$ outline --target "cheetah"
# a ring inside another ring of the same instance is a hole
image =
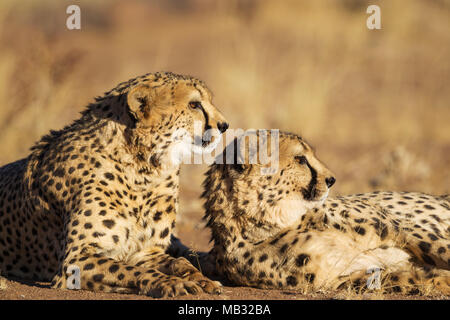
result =
[[[26,158],[0,167],[0,269],[3,275],[50,282],[53,288],[70,288],[109,292],[132,293],[162,297],[204,292],[220,293],[220,284],[206,278],[184,258],[174,258],[167,254],[178,208],[178,197],[180,164],[174,150],[180,145],[171,136],[181,129],[191,133],[195,124],[201,124],[203,132],[214,129],[223,133],[229,127],[222,114],[212,103],[212,93],[203,82],[193,77],[166,72],[146,74],[121,83],[88,105],[78,120],[58,131],[52,131],[35,144]],[[191,147],[207,148],[216,142],[215,137],[205,138],[194,137]]]
[[[315,151],[306,141],[296,134],[279,132],[279,168],[270,175],[261,171],[267,164],[249,162],[249,153],[268,148],[268,139],[259,139],[259,144],[255,144],[249,137],[260,136],[259,131],[254,131],[231,142],[219,157],[220,161],[211,165],[206,175],[203,193],[206,225],[210,228],[213,245],[210,255],[214,257],[216,270],[234,284],[269,289],[292,289],[305,292],[310,291],[355,290],[360,293],[370,289],[379,289],[383,292],[398,292],[408,294],[450,294],[450,204],[447,198],[412,192],[376,192],[328,198],[329,191],[336,180],[333,174],[315,155]],[[234,161],[231,165],[224,161],[228,154],[233,155]]]

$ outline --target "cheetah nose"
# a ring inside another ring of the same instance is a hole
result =
[[[337,180],[333,177],[329,177],[325,179],[326,185],[329,187],[327,188],[331,188],[334,184],[336,181]]]
[[[223,133],[229,128],[229,124],[225,122],[221,122],[223,123],[218,123],[217,126],[220,132]]]

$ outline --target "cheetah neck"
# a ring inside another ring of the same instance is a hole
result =
[[[133,128],[128,125],[110,121],[99,133],[100,139],[104,145],[110,160],[118,163],[136,176],[149,177],[157,176],[166,177],[179,175],[180,165],[179,163],[172,161],[171,152],[172,143],[170,133],[162,126],[155,130],[148,128]]]
[[[57,150],[57,156],[63,159],[72,157],[73,152],[79,153],[82,161],[86,163],[86,169],[90,168],[96,171],[95,164],[86,160],[95,157],[107,166],[113,168],[118,165],[129,180],[130,187],[135,187],[147,191],[150,184],[156,180],[173,180],[173,186],[177,189],[180,165],[171,163],[168,154],[169,139],[164,131],[145,133],[144,129],[133,128],[127,119],[119,121],[113,118],[103,118],[91,111],[96,110],[96,106],[90,106],[83,114],[81,118],[59,131],[53,131],[38,142],[32,149],[29,165],[29,171],[34,173],[45,157],[54,157],[53,150]],[[121,119],[125,116],[120,114]]]

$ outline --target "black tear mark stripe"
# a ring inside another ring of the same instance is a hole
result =
[[[204,129],[205,131],[211,128],[211,126],[209,124],[209,117],[202,105],[203,104],[199,103],[199,107],[203,114],[205,118],[205,125]],[[194,82],[194,86],[198,92],[199,92],[202,99],[203,99],[203,94],[199,88],[197,88],[197,86]]]
[[[212,128],[209,124],[209,117],[203,106],[203,105],[200,104],[200,109],[202,112],[205,118],[205,125],[204,129],[205,131],[211,128]]]
[[[308,160],[306,160],[306,164],[308,167],[311,173],[311,179],[307,188],[308,189],[303,188],[302,191],[302,193],[305,199],[307,200],[311,200],[314,198],[315,194],[315,188],[317,184],[317,171],[309,164]]]

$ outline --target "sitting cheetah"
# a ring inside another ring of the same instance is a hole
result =
[[[235,284],[267,288],[282,288],[322,290],[355,289],[359,292],[375,286],[378,280],[384,292],[421,293],[438,292],[450,295],[450,240],[450,204],[448,199],[419,193],[395,192],[377,192],[327,199],[329,190],[335,182],[333,175],[316,157],[311,147],[298,135],[287,133],[279,133],[279,168],[274,174],[265,174],[261,169],[268,165],[250,163],[246,151],[259,152],[255,143],[245,141],[246,137],[259,136],[258,131],[237,139],[227,147],[218,159],[223,163],[227,155],[235,152],[233,164],[216,164],[211,165],[204,182],[205,218],[211,230],[214,246],[211,253],[216,259],[216,269]],[[259,151],[269,146],[260,140]]]
[[[28,157],[0,168],[0,268],[3,275],[51,282],[55,288],[78,288],[97,291],[146,294],[154,296],[170,296],[201,292],[220,293],[220,284],[205,278],[184,258],[175,259],[166,253],[174,227],[178,205],[179,165],[173,152],[175,143],[172,134],[180,128],[192,133],[194,123],[201,123],[204,130],[215,128],[224,133],[228,126],[224,118],[211,102],[211,93],[204,83],[192,77],[167,73],[155,73],[141,76],[120,84],[89,105],[80,118],[60,131],[52,131],[35,144]],[[212,145],[202,137],[200,149]],[[80,277],[78,285],[76,277],[77,271]]]

